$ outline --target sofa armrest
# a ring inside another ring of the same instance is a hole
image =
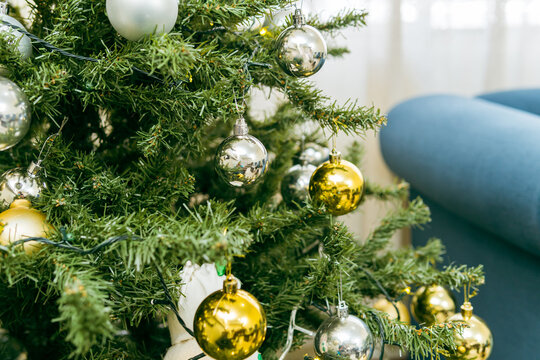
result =
[[[503,105],[528,112],[535,114],[540,115],[540,89],[523,89],[519,90],[516,90],[493,92],[480,95],[478,98]]]
[[[383,155],[387,163],[394,172],[411,183],[412,187],[450,211],[490,232],[494,233],[530,252],[540,256],[540,117],[535,115],[483,100],[444,95],[436,95],[409,100],[397,106],[388,115],[388,126],[381,131],[381,146]]]

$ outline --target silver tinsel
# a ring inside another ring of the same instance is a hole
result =
[[[106,5],[107,15],[110,22],[117,32],[125,38],[132,41],[137,41],[148,35],[168,33],[174,28],[178,14],[178,0],[107,0]]]
[[[30,105],[26,96],[22,90],[13,82],[3,77],[0,77],[0,151],[8,149],[17,144],[27,133],[30,127],[31,112]]]
[[[337,315],[332,316],[322,323],[315,336],[314,342],[316,354],[326,360],[338,359],[345,360],[370,360],[372,356],[374,347],[374,338],[368,326],[359,318],[348,313],[348,308],[343,301],[339,306]]]
[[[279,36],[276,43],[277,49],[277,58],[278,62],[284,71],[288,74],[297,77],[305,77],[313,75],[321,69],[327,57],[327,46],[325,41],[320,32],[315,28],[305,24],[303,15],[299,9],[297,9],[294,18],[294,25],[284,30]]]
[[[235,126],[234,134],[223,141],[217,151],[215,159],[215,168],[220,177],[228,184],[235,187],[240,187],[252,185],[264,175],[268,166],[268,154],[264,145],[256,138],[248,134],[248,129],[244,119],[241,117]]]
[[[294,203],[301,204],[309,198],[309,183],[312,175],[316,168],[316,166],[309,164],[300,164],[292,166],[284,177],[283,177],[281,185],[281,191],[284,201],[291,206]]]

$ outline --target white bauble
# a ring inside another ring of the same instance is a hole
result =
[[[10,43],[18,43],[18,50],[24,60],[28,58],[32,55],[32,44],[30,38],[22,33],[4,24],[0,24],[0,32],[11,34],[12,40],[10,38]],[[24,26],[20,22],[8,15],[4,14],[0,14],[0,20],[4,21],[19,28],[24,29]]]
[[[218,276],[215,264],[204,264],[201,266],[187,262],[180,274],[182,285],[180,289],[181,296],[178,305],[178,313],[187,326],[191,329],[193,324],[196,310],[205,298],[212,293],[223,288],[223,282],[226,276]],[[172,346],[169,348],[164,360],[187,360],[200,354],[203,352],[194,338],[189,335],[185,329],[181,326],[172,310],[168,315],[168,324],[171,337]],[[246,360],[258,360],[259,353],[257,352],[251,356]],[[205,356],[202,360],[209,360],[213,358]]]
[[[133,41],[137,41],[149,35],[168,33],[172,30],[176,22],[178,14],[178,0],[107,0],[106,5],[107,15],[112,25],[120,35],[129,40]]]

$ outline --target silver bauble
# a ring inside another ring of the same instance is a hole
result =
[[[348,314],[348,310],[346,305],[340,304],[337,315],[332,316],[322,323],[315,336],[314,343],[316,354],[324,360],[331,360],[335,359],[346,360],[367,360],[371,359],[374,347],[374,338],[368,326],[362,320],[355,316]]]
[[[303,204],[309,197],[309,185],[312,174],[316,170],[316,166],[309,164],[305,164],[303,165],[299,164],[292,166],[284,177],[283,177],[281,185],[281,193],[285,202],[289,205],[295,204]]]
[[[9,44],[18,44],[18,50],[24,60],[28,58],[32,55],[32,45],[31,41],[29,37],[7,25],[0,23],[0,32],[9,34]],[[19,28],[24,29],[24,26],[18,21],[7,14],[7,8],[2,6],[4,4],[0,4],[0,20],[4,21]]]
[[[328,161],[330,157],[330,149],[322,146],[315,143],[309,143],[305,145],[303,150],[298,157],[300,163],[306,162],[313,165],[317,167],[323,163]]]
[[[215,159],[215,167],[218,174],[225,182],[234,187],[240,187],[252,185],[264,175],[268,166],[268,154],[264,145],[256,138],[248,134],[246,122],[242,119],[236,124],[234,134],[223,141],[218,148]]]
[[[178,0],[107,0],[106,5],[107,15],[110,22],[117,32],[125,38],[132,41],[137,41],[149,35],[168,33],[172,30],[176,22],[178,14]]]
[[[325,41],[320,32],[315,28],[305,24],[301,13],[298,9],[294,17],[294,25],[284,30],[279,36],[276,42],[277,50],[277,61],[284,71],[288,74],[297,77],[305,77],[313,75],[321,69],[327,57],[327,46]]]
[[[37,164],[33,163],[29,169],[17,168],[6,171],[0,178],[0,205],[6,206],[10,204],[18,197],[29,198],[27,197],[37,198],[40,196],[42,191],[46,186],[37,175],[39,168]]]
[[[22,90],[13,82],[3,77],[0,77],[0,151],[8,149],[17,144],[27,133],[30,127],[31,115],[30,105],[26,96]]]

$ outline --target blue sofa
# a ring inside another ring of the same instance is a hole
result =
[[[480,294],[472,300],[476,314],[485,319],[493,332],[494,346],[490,360],[540,359],[540,89],[492,93],[473,98],[444,95],[420,97],[398,104],[388,115],[388,126],[381,131],[381,149],[386,162],[397,175],[410,182],[413,197],[420,195],[431,209],[433,221],[422,230],[412,230],[413,245],[422,245],[431,237],[441,238],[447,247],[446,261],[471,265],[485,264],[486,284],[480,288]]]

